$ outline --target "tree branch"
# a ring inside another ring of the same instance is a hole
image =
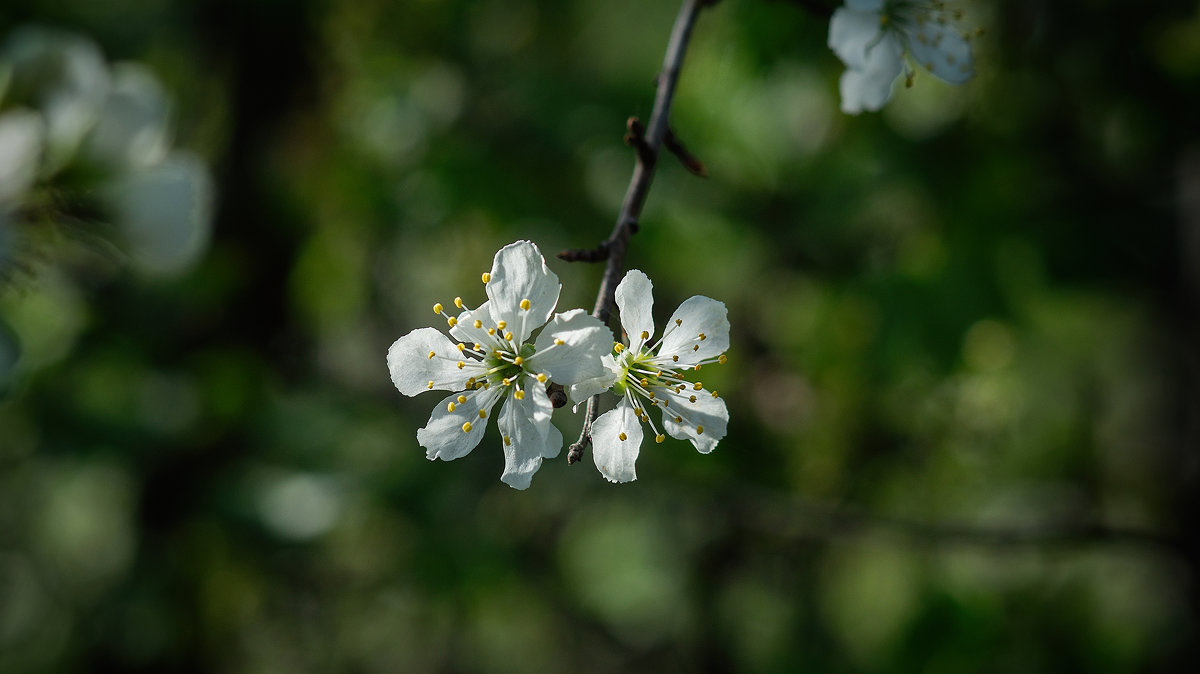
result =
[[[684,0],[672,30],[662,68],[657,81],[657,92],[652,113],[643,133],[637,133],[640,124],[631,118],[628,131],[637,137],[634,145],[637,150],[636,164],[618,218],[610,236],[593,251],[566,251],[558,256],[564,260],[606,259],[606,266],[592,314],[607,324],[615,301],[615,289],[622,275],[624,258],[631,236],[636,232],[643,207],[651,185],[660,149],[668,133],[668,119],[686,50],[696,18],[703,8],[714,4],[714,0]],[[590,429],[599,413],[599,396],[593,396],[588,401],[583,427],[578,441],[569,447],[568,463],[574,463],[581,458],[583,449],[590,441]]]

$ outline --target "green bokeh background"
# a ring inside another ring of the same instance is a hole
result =
[[[923,73],[881,113],[847,117],[837,110],[838,59],[826,48],[828,2],[726,0],[700,17],[671,123],[711,173],[701,180],[664,158],[627,261],[654,279],[659,321],[694,293],[725,301],[733,327],[730,363],[703,376],[730,404],[730,434],[706,457],[679,441],[643,447],[635,484],[608,485],[589,462],[548,461],[524,493],[503,486],[496,430],[464,460],[429,463],[414,437],[438,396],[403,398],[391,387],[383,357],[390,342],[413,328],[438,324],[432,303],[484,299],[478,277],[501,245],[530,238],[546,253],[594,245],[609,233],[634,161],[621,139],[628,115],[647,117],[676,3],[639,0],[211,0],[204,2],[21,0],[0,6],[0,36],[31,22],[88,34],[111,60],[147,63],[176,99],[176,142],[210,161],[219,195],[212,244],[196,268],[176,278],[143,277],[80,237],[57,237],[31,262],[36,272],[0,291],[0,314],[22,348],[0,404],[0,671],[532,671],[1097,672],[1184,671],[1197,665],[1197,497],[1200,253],[1200,12],[1194,2],[965,2],[965,27],[979,26],[976,80],[954,89]],[[600,268],[549,260],[565,286],[560,307],[592,306]],[[1030,543],[962,536],[958,529],[1076,532]],[[1077,533],[1096,523],[1165,535],[1168,545]],[[554,420],[573,439],[580,421],[565,408]]]

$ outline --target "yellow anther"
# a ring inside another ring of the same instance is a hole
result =
[[[514,397],[518,400],[523,400],[525,397],[525,392],[522,390],[516,390],[514,394]]]
[[[543,373],[539,373],[536,378],[539,383],[544,383],[548,380],[547,375]]]
[[[459,343],[455,346],[460,353],[464,351],[466,347],[463,343]]]
[[[697,391],[701,390],[703,387],[701,382],[695,382],[693,386],[693,389]]]
[[[691,395],[689,399],[690,402],[693,403],[697,402],[697,398],[695,395]]]
[[[481,278],[482,282],[486,284],[486,283],[490,282],[491,278],[491,274],[487,272],[484,272],[481,276]]]
[[[506,332],[504,336],[505,341],[512,341],[513,339],[513,333],[511,332]]]
[[[565,344],[565,342],[561,339],[556,338],[553,343],[560,346]]]
[[[484,351],[483,347],[479,344],[478,343],[474,343],[473,345],[473,349],[478,352],[482,353]]]
[[[625,348],[624,344],[618,342],[614,342],[614,346],[613,348],[616,353],[622,353]]]
[[[652,400],[656,399],[655,398],[655,393],[652,391],[650,391],[647,397]]]
[[[499,349],[493,349],[493,355],[499,357],[503,355],[503,352]]]
[[[482,324],[481,320],[477,319],[473,321],[473,327],[477,329],[478,329],[482,328]]]
[[[650,335],[648,331],[642,331],[641,336],[641,340],[645,340],[649,339]]]
[[[447,322],[450,327],[455,327],[457,323],[457,319],[455,317],[451,316],[452,317],[448,317]]]
[[[443,305],[440,303],[436,303],[433,307],[433,312],[436,314],[441,314],[443,311]]]
[[[456,365],[459,370],[463,369],[465,365],[465,361],[458,361]]]
[[[498,330],[503,330],[505,329],[507,325],[506,321],[500,320],[502,321],[498,321],[497,326]]]
[[[675,418],[674,416],[674,421],[677,423],[682,423],[683,420],[681,416],[676,416]]]
[[[502,382],[504,386],[508,386],[511,384],[511,380],[508,378],[503,378]]]
[[[464,432],[470,432],[472,429],[472,424],[469,422],[465,422],[462,426],[463,433]]]
[[[529,310],[531,306],[530,299],[522,299],[519,305],[522,310]]]
[[[432,359],[434,358],[436,354],[434,351],[430,351],[428,355],[428,359]]]
[[[676,318],[675,323],[677,326],[681,326],[682,325],[682,321],[681,319],[677,319]]]
[[[521,356],[517,356],[513,361],[514,365],[518,365],[519,366],[523,364],[523,359]]]
[[[662,443],[665,441],[666,437],[664,434],[658,434],[655,439],[656,443]]]
[[[459,395],[457,398],[458,403],[461,404],[465,404],[467,401],[467,397],[463,395]],[[473,386],[475,382],[475,380],[473,379],[469,381],[471,381]]]
[[[699,333],[698,338],[701,342],[702,341],[706,340],[706,336],[705,333]]]
[[[478,411],[478,414],[481,419],[486,419],[487,417],[487,411],[482,409]]]
[[[727,356],[723,354],[719,356],[718,361],[719,364],[726,364],[728,360]]]
[[[493,336],[497,333],[495,328],[488,328],[487,333],[488,331],[489,336]]]
[[[434,381],[430,380],[427,384],[427,389],[433,389],[434,387]]]
[[[677,355],[673,355],[672,357],[672,361],[674,362],[678,362],[679,358],[679,356]]]
[[[623,441],[627,440],[627,435],[623,432],[621,432],[618,436],[619,440]]]
[[[641,385],[645,387],[650,385],[649,384],[649,380],[646,378],[642,378],[640,381]]]
[[[504,443],[506,446],[510,446],[512,444],[509,436],[505,435],[503,438]]]
[[[461,297],[455,297],[454,302],[455,306],[459,308],[463,308],[463,302]]]
[[[694,371],[699,371],[701,368],[701,364],[696,364],[693,368]]]
[[[447,408],[448,412],[454,412],[456,407],[456,403],[452,401],[448,403]]]
[[[699,345],[698,344],[693,346],[693,351],[698,351],[699,347]]]
[[[703,434],[704,430],[702,425],[697,425],[696,430],[697,434]]]

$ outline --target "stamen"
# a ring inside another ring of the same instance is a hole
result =
[[[522,310],[528,311],[531,306],[530,299],[522,299],[519,305]]]
[[[675,322],[676,326],[681,326],[682,324],[682,320],[680,319],[676,319]]]
[[[514,365],[520,366],[522,365],[524,361],[522,357],[521,356],[517,356],[513,361]]]
[[[511,446],[511,440],[509,436],[505,435],[503,438],[504,444],[507,446]]]
[[[430,359],[430,360],[434,358],[436,354],[434,351],[430,351],[428,355],[428,359]]]
[[[478,411],[478,414],[481,419],[486,419],[487,417],[487,411],[482,409]]]
[[[619,440],[622,441],[626,441],[627,439],[627,435],[623,432],[621,432],[618,436]]]
[[[452,401],[448,403],[447,407],[447,411],[451,413],[455,411],[456,406],[455,402]]]
[[[514,397],[518,400],[523,400],[525,397],[525,393],[523,390],[517,389],[514,394]]]
[[[465,351],[466,346],[462,343],[458,343],[456,346],[457,349],[460,353]]]
[[[556,338],[554,341],[554,345],[562,346],[566,343],[561,339]]]
[[[726,355],[725,354],[721,354],[718,358],[718,363],[723,365],[727,363],[728,359]]]
[[[444,307],[441,303],[436,303],[433,307],[434,313],[440,315],[443,311]]]
[[[700,341],[703,341],[707,338],[706,337],[705,333],[699,333],[698,337]]]
[[[672,361],[674,362],[678,362],[679,360],[679,356],[677,355],[673,355],[672,357]]]
[[[543,373],[539,373],[536,378],[539,383],[545,383],[548,379],[547,375]]]
[[[693,384],[693,389],[697,391],[702,390],[703,386],[701,382],[698,381]]]
[[[615,353],[620,353],[624,351],[625,345],[619,342],[614,342],[614,348]]]
[[[464,433],[469,432],[472,430],[472,424],[469,422],[463,422],[465,423],[461,427]]]
[[[463,307],[463,302],[461,297],[455,297],[454,302],[455,306],[458,308],[462,309]]]
[[[433,390],[434,386],[434,381],[430,380],[427,384],[427,389]]]
[[[693,395],[689,397],[689,400],[692,404],[693,403],[697,402],[697,396]]]
[[[665,441],[666,437],[664,434],[658,434],[655,439],[656,443],[662,443]]]
[[[496,328],[488,328],[487,332],[489,336],[495,336],[496,332]]]
[[[457,398],[458,403],[461,404],[465,404],[468,398],[464,395],[459,395]],[[473,377],[470,381],[471,381],[473,385],[475,381]]]
[[[478,319],[476,319],[473,323],[474,328],[478,329],[482,328],[482,321]]]
[[[703,434],[704,430],[702,425],[697,425],[696,430],[696,431],[698,435]]]
[[[506,332],[504,336],[505,341],[512,341],[513,339],[513,333],[511,332]]]
[[[504,330],[507,326],[507,322],[502,320],[497,322],[497,328],[500,330]]]
[[[447,322],[450,327],[455,327],[457,323],[457,319],[452,316],[447,318]]]
[[[465,365],[465,361],[458,361],[456,365],[457,365],[458,369],[463,369]]]
[[[491,278],[491,274],[487,272],[484,272],[481,276],[481,278],[482,282],[486,284],[486,283],[490,282]]]
[[[642,331],[641,336],[641,340],[645,340],[649,339],[650,335],[648,331]]]

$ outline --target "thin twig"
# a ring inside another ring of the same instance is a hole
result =
[[[652,182],[659,151],[668,130],[668,119],[686,50],[695,21],[701,9],[712,4],[711,0],[684,0],[672,30],[662,68],[657,81],[657,93],[652,113],[639,142],[635,167],[615,226],[609,237],[597,250],[603,250],[606,257],[606,267],[592,315],[607,323],[614,303],[615,289],[621,277],[625,253],[631,236],[636,231],[641,213]],[[583,449],[590,441],[590,429],[599,412],[599,396],[593,396],[588,401],[583,427],[578,441],[570,446],[567,463],[574,463],[581,458]]]

